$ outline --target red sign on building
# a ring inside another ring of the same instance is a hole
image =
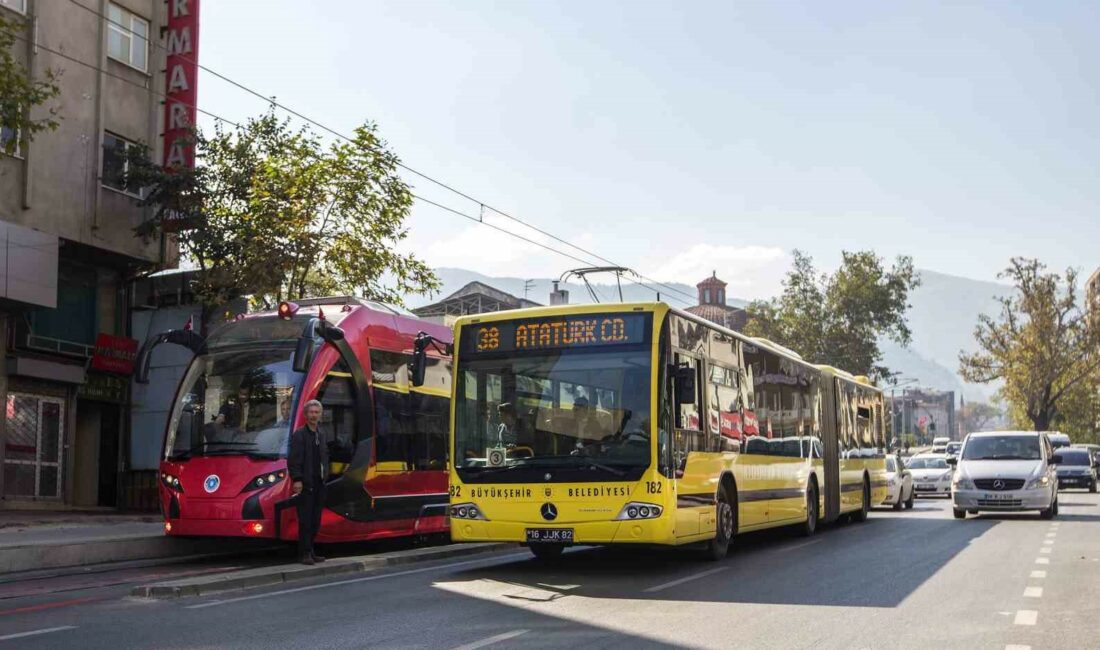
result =
[[[139,344],[138,340],[101,333],[96,337],[95,351],[90,364],[90,369],[128,375],[133,372]]]
[[[194,168],[194,147],[191,134],[197,118],[197,87],[199,28],[199,0],[168,0],[165,116],[164,125],[164,166],[168,168]]]

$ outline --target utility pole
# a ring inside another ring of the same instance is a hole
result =
[[[524,281],[524,299],[526,300],[530,291],[534,288],[536,281],[533,279],[528,279]]]

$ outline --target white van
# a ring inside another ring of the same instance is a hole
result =
[[[1043,519],[1052,519],[1058,512],[1058,480],[1055,467],[1063,459],[1054,450],[1046,434],[1041,432],[995,431],[968,434],[958,458],[947,458],[948,464],[956,466],[951,492],[954,518],[964,519],[967,513],[976,514],[980,511],[1015,511],[1038,510]]]

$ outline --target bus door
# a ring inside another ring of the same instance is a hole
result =
[[[702,417],[703,401],[701,397],[703,385],[700,375],[702,364],[700,360],[677,351],[672,355],[678,372],[691,372],[696,376],[694,402],[680,401],[674,391],[673,397],[674,411],[673,466],[677,499],[675,534],[679,538],[701,533],[700,519],[703,514],[702,507],[713,505],[715,488],[705,467],[700,467],[696,452],[704,452],[708,450]]]

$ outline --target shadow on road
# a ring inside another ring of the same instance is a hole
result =
[[[533,560],[459,572],[451,576],[452,580],[492,580],[523,588],[554,592],[554,585],[570,585],[558,593],[599,598],[650,599],[737,603],[816,605],[847,607],[895,607],[975,540],[1000,522],[980,518],[961,523],[949,518],[873,517],[863,524],[845,524],[828,527],[812,538],[798,538],[783,529],[739,536],[729,558],[716,564],[699,560],[687,549],[643,549],[603,548],[567,553],[557,564],[546,566]],[[662,585],[712,569],[720,569],[714,575],[666,587]]]

